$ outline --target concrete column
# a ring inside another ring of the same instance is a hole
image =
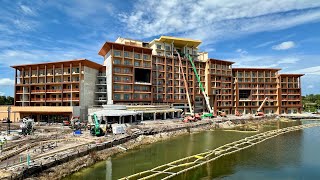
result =
[[[143,112],[141,115],[141,121],[143,121]]]
[[[164,112],[164,117],[163,115],[165,121],[166,117],[166,112]]]
[[[174,119],[174,113],[176,112],[172,112],[172,119]]]
[[[133,116],[131,114],[130,119],[130,123],[132,123],[132,118]]]
[[[121,116],[119,116],[119,124],[121,124]]]
[[[154,120],[156,120],[156,113],[154,113]]]

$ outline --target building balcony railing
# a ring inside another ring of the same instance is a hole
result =
[[[132,92],[132,89],[114,89],[114,92]]]
[[[19,90],[15,92],[18,94],[27,93],[29,93],[29,91],[28,91]]]
[[[130,98],[126,99],[114,99],[114,101],[150,101],[153,99],[151,98]]]
[[[45,101],[45,98],[31,98],[31,101]]]
[[[79,97],[74,97],[72,98],[63,98],[63,101],[79,101]]]
[[[106,81],[99,81],[95,84],[104,84],[102,85],[106,84]]]
[[[59,89],[47,89],[47,92],[61,92],[63,90]]]
[[[32,90],[31,93],[44,93],[46,91],[44,90]]]
[[[119,80],[115,80],[112,82],[119,83],[134,83],[131,81]]]
[[[78,92],[79,90],[79,88],[75,88],[73,89],[63,89],[64,92],[72,92],[70,91],[74,92]]]
[[[106,75],[106,73],[98,73],[97,77],[98,76],[100,76],[105,77]]]
[[[45,100],[50,101],[61,101],[63,99],[61,98],[48,98]]]
[[[99,97],[94,101],[98,101],[103,102],[107,101],[107,97]]]
[[[98,93],[106,93],[107,91],[107,89],[99,89],[95,92]]]

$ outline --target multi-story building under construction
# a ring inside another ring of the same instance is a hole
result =
[[[209,99],[209,103],[216,113],[220,111],[234,114],[238,112],[244,114],[254,114],[266,98],[266,102],[261,110],[265,113],[298,113],[302,112],[301,95],[301,74],[279,74],[280,69],[272,68],[232,68],[233,62],[210,58],[207,52],[198,52],[201,41],[197,40],[163,36],[148,43],[119,37],[115,42],[106,42],[98,52],[104,59],[104,64],[99,64],[86,59],[81,59],[35,64],[20,65],[12,66],[15,70],[15,112],[19,114],[14,119],[31,115],[36,119],[64,119],[76,114],[84,118],[88,116],[88,107],[99,106],[106,104],[149,105],[166,105],[186,111],[194,110],[194,112],[208,111],[201,89],[194,70],[198,73],[201,82]],[[185,58],[186,53],[191,56],[195,69],[189,59]],[[182,57],[180,62],[177,56],[178,52]],[[190,97],[190,103],[187,102]]]
[[[183,109],[187,111],[189,107],[186,96],[189,94],[192,108],[197,112],[206,111],[206,106],[195,75],[194,70],[190,62],[187,58],[182,58],[182,67],[179,63],[179,59],[175,55],[176,50],[182,55],[187,54],[191,55],[202,84],[210,99],[210,104],[215,111],[223,111],[227,113],[235,113],[236,111],[247,114],[254,114],[265,98],[268,98],[262,109],[266,114],[273,113],[296,113],[301,112],[302,108],[301,99],[301,82],[300,78],[303,74],[279,74],[280,69],[272,68],[232,68],[233,62],[209,58],[207,52],[199,52],[199,46],[202,41],[189,39],[162,36],[158,39],[155,39],[148,43],[124,38],[119,38],[114,42],[106,42],[98,53],[103,56],[107,74],[107,103],[112,104],[169,104],[177,108]],[[188,94],[187,94],[183,79],[186,78]]]

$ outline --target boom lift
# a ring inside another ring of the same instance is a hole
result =
[[[181,58],[179,52],[176,50],[175,50],[177,54],[179,61],[179,65],[182,72],[183,79],[186,92],[186,94],[188,102],[190,114],[193,115],[194,112],[193,111],[192,106],[189,95],[187,82],[185,76],[182,64]]]
[[[207,95],[200,79],[200,77],[194,64],[192,57],[188,54],[186,54],[186,56],[190,62],[194,71],[196,77],[199,84],[199,87],[205,99],[208,111],[209,111],[209,113],[205,113],[201,116],[204,117],[213,117],[213,108],[210,106],[209,99],[208,95]]]
[[[97,115],[94,113],[92,117],[92,118],[94,121],[94,126],[91,126],[90,129],[91,134],[95,136],[100,136],[104,135],[104,133],[100,126],[100,125]]]
[[[263,106],[268,98],[267,96],[263,101],[259,108],[258,109],[255,115],[258,116],[264,116],[264,113],[262,112],[260,112]]]

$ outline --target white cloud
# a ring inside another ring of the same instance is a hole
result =
[[[227,0],[223,1],[201,0],[197,1],[191,0],[186,0],[182,3],[177,0],[157,0],[143,1],[141,0],[136,3],[131,13],[120,13],[119,18],[124,24],[129,31],[137,36],[150,37],[165,34],[173,34],[191,38],[206,40],[204,43],[208,43],[222,39],[230,38],[255,32],[270,31],[292,27],[297,25],[315,21],[319,21],[320,17],[320,1],[314,0],[301,1],[281,0],[271,0],[267,1],[253,0],[243,0],[239,1]]]
[[[19,19],[15,19],[14,18],[13,23],[18,29],[25,31],[28,31],[33,30],[37,27],[38,23],[37,22],[32,20]]]
[[[277,45],[273,46],[272,45],[272,49],[277,50],[285,50],[290,49],[294,47],[295,47],[295,43],[292,41],[285,41],[287,42],[283,42]]]
[[[22,11],[24,14],[33,16],[36,15],[35,11],[34,11],[29,7],[25,5],[20,5],[20,7]]]
[[[296,64],[299,60],[300,62],[300,59],[296,57],[286,57],[284,58],[283,58],[276,63],[281,64]]]
[[[314,85],[309,85],[306,87],[310,89],[314,88]]]
[[[241,56],[239,56],[236,58],[232,58],[229,60],[236,62],[234,65],[236,67],[251,67],[270,68],[277,68],[288,69],[288,67],[283,66],[285,65],[291,67],[291,68],[296,65],[297,62],[301,60],[301,57],[286,56],[282,57],[283,56],[265,55],[255,55],[245,54],[241,54]]]
[[[0,96],[4,96],[6,94],[4,92],[0,92]]]
[[[7,86],[14,85],[14,80],[7,78],[1,78],[0,81],[0,86]]]
[[[244,55],[249,53],[245,50],[239,48],[235,51],[241,55]]]
[[[295,73],[299,73],[313,75],[320,75],[320,66],[312,66],[314,67],[310,67],[299,69],[291,72]]]

